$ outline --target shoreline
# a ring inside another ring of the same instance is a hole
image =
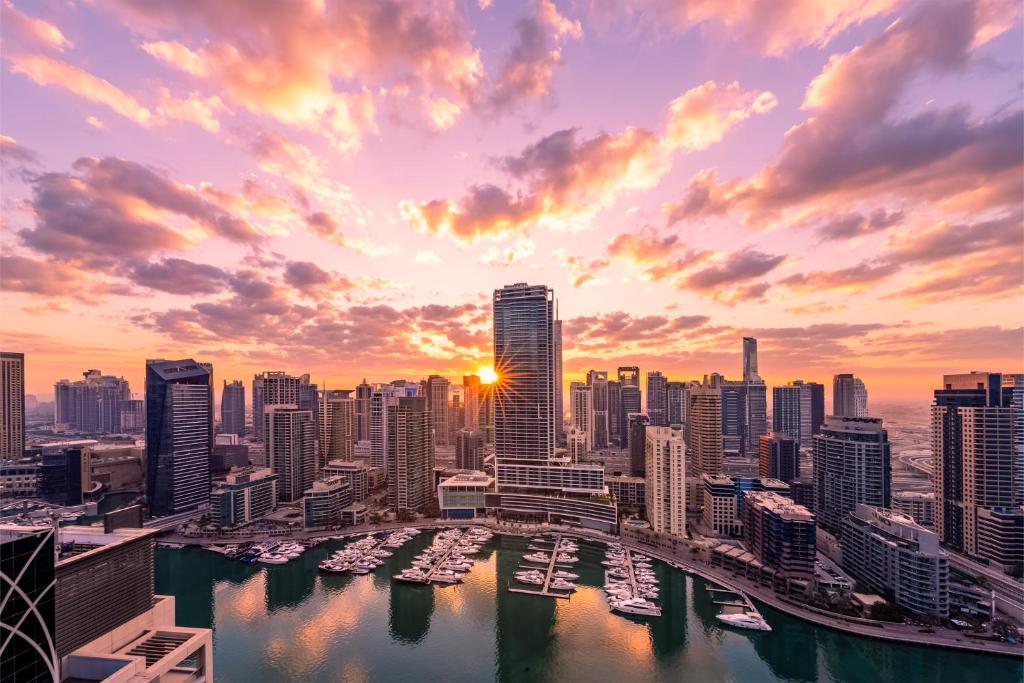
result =
[[[539,533],[556,531],[603,543],[616,542],[657,559],[680,571],[697,577],[728,590],[737,592],[762,605],[809,623],[849,635],[891,642],[1013,658],[1024,662],[1024,645],[1019,646],[993,641],[940,641],[936,639],[921,638],[921,634],[884,632],[885,625],[850,624],[838,615],[834,617],[818,614],[760,590],[756,590],[709,571],[704,567],[693,565],[632,541],[593,530],[575,527],[563,527],[555,525],[525,529],[469,520],[433,520],[428,522],[391,523],[385,526],[338,532],[311,532],[299,538],[281,536],[280,540],[344,539],[402,528],[429,530],[452,527],[481,526],[499,534],[526,537]],[[193,538],[176,536],[170,543],[187,546],[227,545],[248,542],[240,539]],[[278,540],[276,536],[258,540]],[[901,628],[900,624],[893,624],[888,628]]]

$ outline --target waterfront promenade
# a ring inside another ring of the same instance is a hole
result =
[[[462,520],[443,520],[435,519],[346,527],[342,530],[298,530],[285,536],[273,536],[274,539],[306,540],[339,536],[349,537],[407,527],[430,529],[477,525],[502,533],[529,537],[541,532],[559,532],[572,536],[604,542],[616,542],[727,589],[741,593],[769,607],[816,625],[860,636],[909,644],[946,648],[1024,658],[1024,644],[1014,644],[972,637],[963,632],[935,627],[935,633],[922,633],[919,626],[855,619],[828,613],[793,601],[777,594],[773,591],[701,561],[669,554],[626,538],[584,528],[554,525],[538,525],[498,522],[492,519]],[[268,534],[228,538],[194,537],[172,534],[160,537],[161,542],[203,546],[265,541]]]

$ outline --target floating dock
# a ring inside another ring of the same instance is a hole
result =
[[[509,584],[508,589],[509,592],[518,593],[563,599],[570,599],[571,592],[561,591],[551,591],[550,586],[554,571],[559,564],[557,561],[558,549],[560,546],[563,535],[557,532],[554,536],[554,541],[542,540],[544,541],[532,541],[532,543],[553,543],[552,547],[550,551],[550,558],[547,564],[545,577],[543,585],[535,588],[515,587]],[[560,563],[564,566],[571,566],[571,563]]]

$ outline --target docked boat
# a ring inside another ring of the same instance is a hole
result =
[[[653,603],[643,599],[635,598],[631,599],[610,601],[613,610],[625,613],[646,616],[661,616],[661,610]]]
[[[553,573],[553,577],[556,578],[570,580],[574,580],[579,579],[579,575],[568,571],[558,570]]]
[[[276,565],[286,564],[289,560],[289,558],[283,555],[276,553],[264,553],[257,558],[257,562],[261,563],[261,564]]]
[[[560,564],[573,564],[578,562],[578,557],[571,555],[567,553],[561,553],[557,555],[556,562]]]
[[[721,614],[715,616],[718,620],[728,625],[739,628],[762,631],[772,631],[770,625],[757,613],[751,612],[747,613]]]
[[[540,563],[547,563],[551,560],[550,556],[545,553],[539,552],[535,552],[535,553],[524,555],[523,559],[528,561]]]
[[[558,578],[553,578],[550,584],[550,587],[557,590],[575,591],[576,588],[575,584],[567,580]]]

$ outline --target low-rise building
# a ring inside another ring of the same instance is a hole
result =
[[[145,468],[146,464],[145,449],[144,445],[101,444],[92,448],[90,460],[90,478],[93,483],[100,483],[104,492],[133,491],[142,491],[145,485]]]
[[[338,525],[342,523],[342,510],[353,504],[352,487],[344,476],[330,476],[313,482],[313,487],[305,491],[303,500],[304,522],[305,527],[314,527]]]
[[[892,493],[892,510],[911,518],[920,525],[930,529],[934,529],[934,516],[935,496],[934,492],[904,491],[900,491]]]
[[[16,460],[6,460],[0,461],[0,499],[8,501],[14,498],[33,498],[38,496],[38,483],[40,464],[36,458],[24,458]]]
[[[443,517],[453,519],[469,519],[486,514],[486,495],[489,491],[493,491],[494,478],[481,471],[465,471],[457,473],[442,480],[437,486],[439,506]]]
[[[240,437],[236,434],[215,434],[210,463],[210,472],[218,474],[227,472],[236,467],[245,467],[249,465],[249,447],[240,441]]]
[[[211,494],[211,514],[215,522],[224,528],[232,528],[250,523],[275,510],[277,506],[277,492],[278,476],[268,468],[247,467],[234,470],[228,473],[224,482],[217,482]]]
[[[646,481],[644,477],[624,476],[606,476],[605,481],[610,494],[617,502],[621,508],[632,508],[636,509],[646,506]]]
[[[746,491],[744,498],[744,544],[763,564],[774,569],[778,578],[789,580],[794,579],[810,581],[814,575],[816,548],[815,517],[811,512],[780,493],[767,491]]]
[[[353,500],[359,502],[367,499],[371,490],[370,481],[371,476],[370,472],[371,468],[364,462],[339,460],[330,460],[322,469],[321,476],[325,477],[336,476],[344,476],[351,484]]]
[[[936,533],[918,524],[911,518],[890,510],[859,503],[848,516],[843,526],[841,538],[843,568],[865,586],[891,599],[898,605],[914,613],[946,619],[949,613],[949,576],[946,553],[939,546],[939,539]]]
[[[740,521],[737,516],[737,498],[735,484],[731,477],[724,475],[713,475],[703,474],[701,478],[703,489],[703,505],[702,524],[705,531],[717,535],[734,536],[739,534],[741,529]]]

